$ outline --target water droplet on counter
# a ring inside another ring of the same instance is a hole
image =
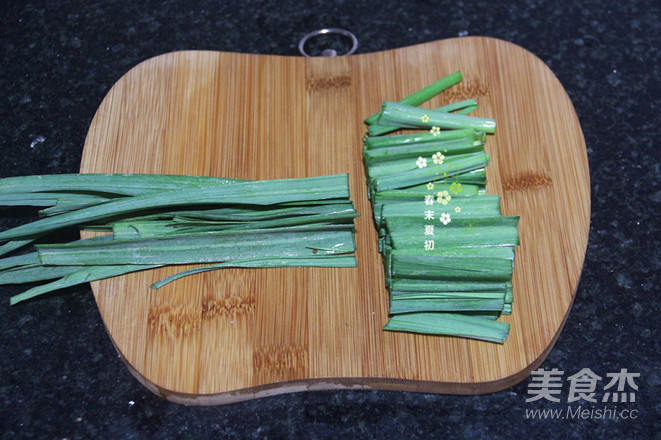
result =
[[[38,144],[42,143],[47,139],[43,136],[38,136],[31,142],[30,147],[30,148],[34,149]]]
[[[618,69],[613,69],[607,76],[607,81],[611,86],[616,87],[621,83],[621,74],[616,70]]]

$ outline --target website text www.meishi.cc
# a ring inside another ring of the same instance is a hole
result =
[[[625,408],[621,409],[616,406],[610,406],[606,405],[599,407],[567,406],[566,408],[526,409],[525,413],[526,419],[543,419],[566,420],[595,420],[636,419],[638,416],[638,409]]]

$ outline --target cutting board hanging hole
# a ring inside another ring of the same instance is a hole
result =
[[[358,38],[350,31],[338,28],[323,28],[325,29],[316,30],[307,34],[300,40],[298,48],[302,55],[308,57],[318,56],[329,57],[350,55],[355,52],[358,46]],[[332,47],[320,48],[330,45],[341,49],[342,53]],[[306,51],[306,45],[308,45],[310,52]],[[321,55],[313,55],[318,53]]]

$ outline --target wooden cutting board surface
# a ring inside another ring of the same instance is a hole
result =
[[[107,331],[125,363],[138,380],[155,393],[175,402],[203,405],[220,404],[281,393],[329,388],[372,388],[460,394],[490,393],[521,382],[544,360],[559,335],[572,304],[582,268],[588,237],[590,205],[589,173],[584,139],[575,111],[562,85],[542,61],[519,46],[491,38],[465,37],[375,53],[333,58],[307,58],[196,51],[170,53],[145,61],[126,73],[111,89],[95,115],[86,139],[80,172],[106,172],[185,174],[254,179],[288,178],[349,172],[352,198],[361,216],[356,222],[357,268],[226,269],[187,277],[154,292],[148,285],[182,267],[145,271],[91,284]],[[431,108],[474,97],[481,107],[473,114],[497,119],[497,132],[487,140],[489,192],[502,195],[503,215],[520,215],[520,241],[513,281],[515,298],[512,315],[501,318],[512,326],[505,345],[454,338],[386,332],[381,329],[387,320],[387,293],[366,191],[361,154],[364,118],[379,110],[382,100],[397,100],[455,70],[462,70],[464,81],[426,104]]]

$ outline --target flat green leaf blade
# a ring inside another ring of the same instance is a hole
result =
[[[426,157],[430,158],[435,154],[440,152],[445,156],[473,153],[484,150],[484,143],[468,138],[464,138],[450,141],[438,142],[433,141],[400,146],[395,146],[369,150],[365,151],[363,156],[368,167],[387,161],[400,160],[409,158]]]
[[[22,240],[13,240],[6,243],[0,246],[0,256],[8,254],[29,244],[34,242],[40,235],[36,235],[30,238]]]
[[[419,222],[426,224],[436,224],[438,228],[442,226],[441,219],[444,212],[450,220],[449,225],[454,219],[455,225],[458,220],[496,217],[501,215],[500,197],[496,195],[474,196],[461,197],[456,195],[453,191],[457,187],[457,194],[462,194],[462,184],[448,190],[436,190],[429,192],[433,204],[429,205],[424,196],[415,201],[409,201],[383,204],[380,214],[382,218],[410,218],[416,227]],[[438,203],[439,194],[444,198],[445,205]]]
[[[158,265],[127,265],[125,266],[110,266],[84,267],[77,271],[50,283],[32,288],[20,294],[10,298],[10,304],[14,305],[20,302],[57,290],[89,282],[121,275],[132,272],[158,267]]]
[[[203,266],[182,271],[165,278],[151,285],[152,288],[157,289],[167,284],[183,277],[214,270],[232,267],[241,268],[271,268],[294,267],[356,267],[356,262],[355,255],[337,254],[339,255],[326,255],[302,258],[297,258],[293,257],[289,258],[279,257],[259,258],[251,260],[238,260],[208,265]]]
[[[494,133],[496,128],[496,124],[495,120],[488,118],[482,118],[425,109],[409,105],[388,101],[384,101],[380,115],[377,124],[401,127],[429,129],[436,127],[443,129],[464,129],[469,128],[474,129],[488,133]]]
[[[326,199],[342,197],[349,198],[348,176],[345,174],[307,178],[266,181],[237,182],[233,184],[207,188],[187,188],[168,191],[163,191],[110,201],[106,203],[46,218],[8,230],[0,232],[0,241],[29,236],[36,233],[43,233],[65,227],[98,220],[123,214],[136,212],[152,208],[165,208],[179,206],[218,204],[249,204],[266,205],[294,201]]]
[[[426,184],[414,186],[402,189],[388,190],[375,193],[373,199],[373,203],[377,204],[396,203],[411,201],[416,201],[424,200],[425,196],[441,191],[450,191],[457,188],[455,182],[442,182],[440,183],[435,183],[432,190],[428,189]],[[461,191],[454,195],[463,197],[470,196],[478,196],[480,187],[477,185],[461,184]]]
[[[4,270],[22,266],[26,266],[39,265],[40,263],[37,252],[31,252],[29,253],[23,254],[4,258],[0,259],[0,270]]]
[[[455,312],[478,311],[501,311],[504,305],[504,301],[502,297],[493,299],[461,298],[454,298],[416,299],[393,299],[390,303],[389,313],[393,315],[405,313],[424,312]]]
[[[470,282],[466,281],[445,281],[412,279],[393,279],[389,285],[390,290],[393,294],[397,291],[404,293],[409,293],[414,292],[420,294],[427,292],[433,293],[438,292],[489,292],[496,291],[501,292],[506,292],[507,287],[507,283],[487,281],[474,281]]]
[[[498,321],[493,321],[455,313],[411,313],[407,314],[394,315],[384,327],[384,330],[399,331],[463,337],[499,343],[504,343],[509,332],[509,324]]]
[[[89,194],[93,193],[110,194],[131,196],[165,190],[175,190],[187,187],[205,187],[226,185],[242,181],[237,179],[196,176],[151,174],[89,173],[84,174],[61,174],[8,177],[0,179],[0,196],[7,194],[32,193],[40,192],[54,194],[61,192],[68,193],[75,191],[81,191]]]
[[[408,255],[430,257],[435,258],[439,257],[452,258],[456,257],[481,259],[488,258],[500,259],[513,261],[515,257],[515,248],[512,246],[475,246],[473,247],[440,247],[423,251],[414,248],[394,249],[388,250],[386,254],[387,259],[397,256],[410,256]]]
[[[445,130],[437,134],[433,134],[427,131],[384,136],[366,136],[363,140],[364,150],[368,150],[396,146],[408,145],[416,143],[425,143],[431,141],[435,141],[440,142],[464,138],[470,138],[474,140],[479,140],[483,142],[486,140],[486,134],[472,129],[461,129],[459,130]]]
[[[432,232],[425,229],[426,222],[424,218],[397,218],[386,219],[387,229],[394,249],[414,248],[424,251],[426,241],[434,240],[435,246],[456,247],[495,246],[514,246],[519,244],[519,238],[517,226],[519,217],[509,216],[501,217],[462,219],[458,221],[450,222],[446,225],[436,223]]]
[[[371,164],[368,169],[369,178],[374,179],[390,177],[401,174],[415,172],[425,174],[426,180],[414,183],[408,186],[431,181],[440,181],[466,172],[485,167],[489,162],[489,156],[481,149],[477,151],[454,155],[445,157],[444,153],[436,151],[428,152],[421,152],[422,154],[394,159],[389,161],[379,161]],[[435,156],[439,152],[442,156]],[[437,158],[435,163],[434,156]]]
[[[483,152],[480,152],[463,155],[455,156],[440,164],[435,164],[431,163],[421,167],[425,162],[420,161],[420,165],[416,165],[415,161],[409,160],[405,165],[402,161],[402,169],[399,163],[391,165],[398,168],[392,173],[392,169],[376,171],[380,174],[377,178],[370,174],[370,184],[376,192],[381,191],[405,188],[419,184],[425,184],[429,182],[458,181],[458,177],[468,172],[485,168],[489,162],[489,155]]]
[[[437,257],[421,255],[400,256],[392,257],[390,272],[390,277],[454,280],[465,280],[474,281],[485,280],[506,282],[512,279],[512,262],[508,260],[488,258],[481,259],[456,257]]]
[[[80,270],[80,266],[44,266],[38,265],[11,269],[0,272],[0,285],[13,284],[20,284],[36,282],[59,278],[60,278]]]
[[[269,257],[301,257],[322,254],[354,252],[355,248],[353,232],[344,230],[315,232],[306,231],[282,233],[275,233],[268,231],[252,231],[230,234],[218,234],[208,233],[185,236],[150,238],[138,240],[119,240],[99,245],[38,245],[39,258],[44,265],[76,265],[175,264],[212,263],[242,259],[249,259]]]

